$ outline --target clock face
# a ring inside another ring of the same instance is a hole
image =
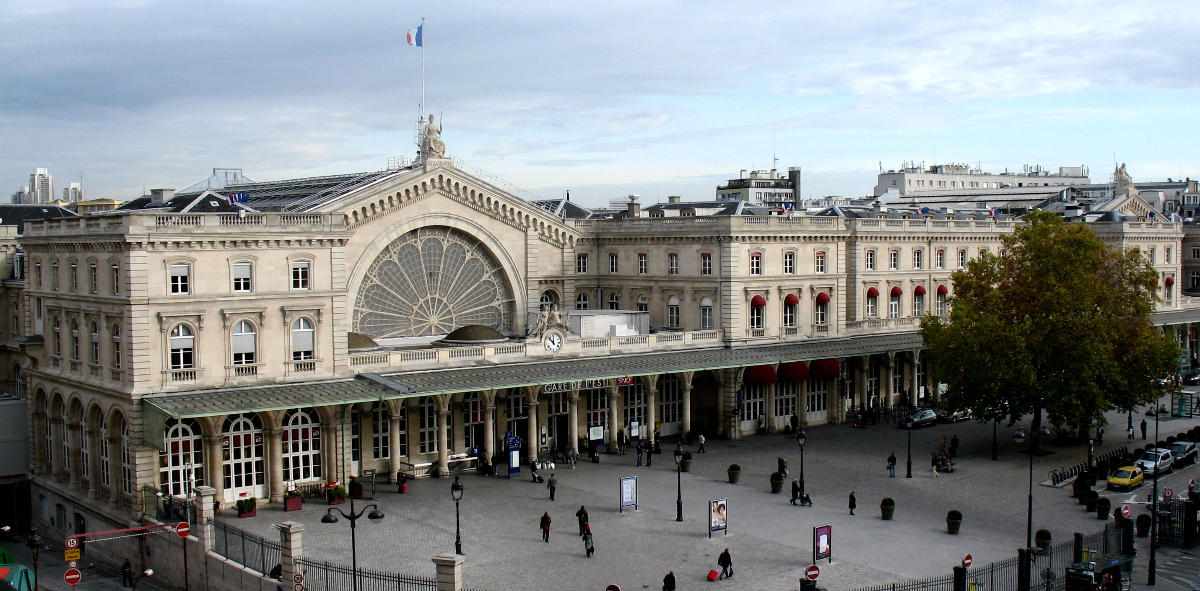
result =
[[[559,333],[554,332],[547,334],[544,340],[544,346],[547,352],[556,352],[561,348],[563,341],[562,337]]]

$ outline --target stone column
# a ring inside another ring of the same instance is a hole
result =
[[[280,531],[281,557],[281,579],[286,583],[294,580],[294,575],[302,572],[296,560],[303,557],[303,537],[304,525],[293,521],[286,521],[273,524]]]
[[[432,559],[436,566],[436,584],[437,591],[462,591],[463,587],[462,578],[462,573],[463,557],[455,554],[444,554],[436,556]]]
[[[910,394],[910,402],[913,407],[917,406],[920,385],[919,378],[918,366],[920,358],[920,352],[915,350],[912,354],[911,376],[912,378],[912,390]]]
[[[538,411],[540,386],[526,386],[522,388],[526,397],[527,405],[527,457],[528,461],[537,461],[540,444],[540,440],[538,436]]]
[[[647,421],[647,425],[642,428],[647,429],[641,437],[651,444],[650,449],[653,450],[655,428],[657,424],[658,418],[657,408],[658,404],[658,375],[643,376],[646,385]]]
[[[741,439],[740,417],[737,396],[742,384],[745,368],[728,368],[721,371],[720,396],[719,412],[721,416],[718,424],[722,426],[726,435],[731,439]],[[707,434],[707,439],[716,434]]]
[[[438,463],[437,472],[439,476],[449,476],[448,459],[448,435],[447,420],[449,416],[450,395],[446,394],[442,394],[434,396],[438,425]]]
[[[767,433],[771,433],[775,432],[775,415],[776,383],[769,384],[764,395],[764,404],[765,428]],[[753,418],[757,421],[757,416]],[[776,369],[778,372],[778,365]]]
[[[197,524],[191,528],[191,534],[197,537],[206,551],[212,551],[214,538],[214,529],[213,520],[215,516],[214,508],[215,488],[201,485],[194,488],[198,498],[196,508]]]
[[[686,371],[679,374],[681,378],[682,385],[681,402],[681,426],[680,441],[692,430],[692,395],[694,372]]]
[[[484,390],[480,392],[481,400],[485,404],[483,443],[483,455],[490,464],[495,456],[495,423],[496,403],[495,405],[496,392],[495,388],[490,390]]]
[[[206,481],[213,490],[217,500],[223,500],[223,467],[224,461],[220,435],[212,434],[204,434],[203,439],[205,450]],[[110,446],[110,457],[120,457],[112,455],[112,449]]]
[[[273,503],[282,503],[283,501],[286,479],[284,472],[282,458],[282,430],[271,428],[265,431],[267,448],[267,478],[269,489],[269,501]]]
[[[46,457],[49,458],[48,474],[54,479],[58,478],[63,467],[62,447],[60,443],[65,435],[63,423],[61,417],[50,417],[51,444]],[[116,457],[119,463],[120,455],[112,456],[110,457]],[[117,449],[120,450],[119,444]]]
[[[359,408],[364,410],[367,416],[364,421],[364,411],[360,409],[359,418],[360,459],[359,464],[359,476],[364,469],[373,469],[376,467],[375,463],[374,446],[375,416],[372,404],[364,404]]]
[[[894,404],[894,373],[896,368],[895,361],[895,352],[888,352],[886,355],[886,362],[883,374],[886,381],[882,388],[884,402],[882,404],[882,408],[891,408]]]
[[[623,430],[624,425],[623,416],[623,396],[617,386],[609,386],[608,389],[610,413],[609,421],[608,452],[613,453],[618,452],[617,437],[618,430]],[[630,435],[626,432],[626,436]]]
[[[568,394],[568,428],[569,448],[573,451],[578,452],[579,429],[578,418],[579,413],[578,408],[580,396],[578,391],[570,391]]]
[[[855,405],[860,408],[866,406],[867,399],[866,386],[866,374],[869,362],[869,357],[857,357],[855,360],[854,374],[855,378],[854,388],[855,396]]]

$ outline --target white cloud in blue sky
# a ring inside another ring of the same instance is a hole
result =
[[[596,205],[635,191],[651,202],[670,194],[709,199],[716,183],[746,168],[803,166],[806,195],[870,193],[878,165],[894,169],[904,161],[980,163],[985,169],[1088,164],[1094,180],[1107,181],[1115,154],[1138,180],[1200,175],[1200,149],[1191,141],[1197,126],[1199,45],[1191,41],[1200,16],[1191,1],[1114,4],[1088,1],[972,2],[488,2],[478,1],[334,3],[8,0],[0,8],[0,138],[0,192],[9,193],[36,167],[49,167],[59,186],[83,173],[89,197],[132,198],[146,186],[183,187],[206,176],[212,167],[240,166],[255,180],[381,169],[390,156],[412,156],[419,98],[419,51],[404,44],[404,32],[425,16],[426,108],[445,115],[444,136],[451,155],[548,197],[569,188],[576,199]]]

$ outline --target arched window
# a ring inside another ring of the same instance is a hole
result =
[[[613,310],[620,310],[620,298],[619,294],[615,293],[610,293],[608,297],[608,309]]]
[[[553,291],[548,290],[543,292],[540,297],[539,303],[543,306],[558,304],[558,297],[557,293]]]
[[[121,481],[122,492],[127,495],[132,495],[134,491],[134,456],[132,444],[128,429],[128,424],[122,415],[120,425],[121,434],[122,470],[122,483]]]
[[[750,329],[764,329],[765,308],[766,301],[761,295],[757,295],[751,300],[750,313]]]
[[[783,310],[783,327],[794,328],[796,325],[796,312],[799,300],[795,293],[790,293],[785,296]]]
[[[174,496],[186,496],[194,493],[194,486],[203,485],[203,432],[198,422],[194,419],[175,420],[171,418],[164,427],[164,450],[159,453],[160,475],[160,489],[164,494]]]
[[[111,458],[109,440],[109,432],[106,424],[102,424],[100,432],[99,446],[100,464],[100,482],[102,487],[109,487],[111,484]]]
[[[577,295],[576,302],[576,310],[589,310],[589,299],[587,295],[582,293]]]
[[[191,329],[187,325],[180,324],[172,329],[169,340],[170,356],[170,366],[171,370],[190,369],[195,368],[194,351],[194,336]]]
[[[245,413],[228,417],[224,422],[222,430],[223,472],[226,501],[235,501],[243,492],[256,497],[265,495],[263,430],[261,419],[257,414]]]
[[[79,428],[80,472],[81,480],[86,487],[91,476],[90,467],[90,458],[91,454],[90,443],[90,437],[88,433],[88,426],[86,416],[81,416]]]
[[[667,324],[668,328],[679,328],[680,324],[680,299],[676,296],[670,296],[668,300],[667,311]]]
[[[98,365],[100,361],[100,357],[99,332],[97,323],[93,322],[90,325],[90,336],[89,340],[90,344],[90,351],[89,362],[94,365]]]
[[[256,341],[256,332],[254,327],[248,320],[242,320],[237,323],[233,329],[232,338],[233,365],[249,365],[255,363]]]
[[[313,326],[310,320],[306,318],[299,318],[293,323],[292,330],[292,360],[297,361],[310,360],[314,359],[314,331]]]
[[[700,329],[705,330],[709,330],[713,328],[713,302],[711,297],[703,297],[700,302]]]
[[[310,409],[292,409],[284,416],[282,436],[284,479],[295,481],[308,481],[320,479],[322,475],[320,422],[315,412]]]

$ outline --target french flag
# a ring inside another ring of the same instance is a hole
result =
[[[422,39],[422,33],[423,25],[419,25],[417,28],[409,29],[406,33],[406,41],[409,46],[421,47],[423,46]]]

